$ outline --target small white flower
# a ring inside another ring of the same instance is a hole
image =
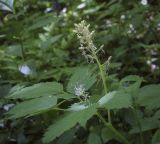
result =
[[[88,93],[87,93],[85,88],[83,84],[78,84],[74,87],[75,93],[75,95],[81,98],[85,101],[87,101],[87,100],[89,97]]]
[[[143,5],[147,5],[148,3],[148,1],[146,0],[141,0],[141,4]]]
[[[80,84],[81,85],[75,86],[74,90],[75,88],[75,95],[78,96],[83,96],[85,94],[86,88],[85,90],[84,85]]]
[[[30,68],[28,67],[30,66],[28,66],[24,64],[18,67],[19,71],[25,75],[30,75],[32,72]]]

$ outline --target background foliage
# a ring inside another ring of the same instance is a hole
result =
[[[43,1],[33,0],[0,0],[0,100],[0,143],[5,144],[11,143],[22,144],[37,144],[49,142],[55,144],[85,143],[90,144],[102,144],[107,143],[111,144],[124,143],[121,138],[114,133],[109,128],[104,126],[96,115],[97,108],[107,120],[107,113],[106,109],[111,109],[112,121],[113,125],[117,129],[132,143],[137,144],[141,143],[139,134],[141,130],[143,135],[144,143],[158,144],[160,141],[160,110],[160,85],[158,84],[160,81],[160,16],[159,12],[160,2],[157,0],[148,0],[147,4],[143,4],[140,0],[129,1],[125,0],[79,0],[75,1],[57,0],[53,1],[47,0]],[[79,23],[83,19],[87,21],[90,25],[92,30],[96,30],[94,41],[97,46],[104,45],[103,50],[105,51],[100,54],[100,59],[103,63],[110,56],[112,56],[111,63],[104,70],[108,73],[107,82],[109,92],[105,94],[99,77],[97,68],[95,64],[88,64],[83,57],[78,49],[79,43],[73,31],[75,23]],[[94,104],[86,109],[82,109],[87,105],[83,102],[79,102],[74,93],[74,87],[79,82],[85,84],[87,91],[91,96],[89,101]]]

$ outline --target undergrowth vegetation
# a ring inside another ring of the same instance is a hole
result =
[[[24,0],[0,0],[0,103],[0,144],[108,144],[160,144],[160,54],[160,17],[159,10],[160,2],[157,0],[137,0],[133,1],[119,0],[79,0],[75,1],[57,0],[52,1]]]

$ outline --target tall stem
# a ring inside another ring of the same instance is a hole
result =
[[[108,129],[109,129],[114,133],[117,138],[121,140],[121,142],[123,142],[125,144],[130,144],[130,142],[119,132],[112,126],[112,124],[106,122],[105,120],[100,113],[97,112],[97,115]]]
[[[100,73],[100,74],[102,81],[105,93],[106,95],[107,91],[107,87],[106,82],[105,74],[103,70],[102,65],[99,60],[95,52],[93,50],[93,54],[98,66]],[[111,116],[109,108],[107,112],[108,112],[108,122],[111,123]]]
[[[107,89],[106,80],[104,72],[102,68],[102,66],[96,54],[95,53],[94,51],[94,57],[98,65],[99,71],[100,69],[100,73],[102,80],[105,93],[106,94],[107,93]]]

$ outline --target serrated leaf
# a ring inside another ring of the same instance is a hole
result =
[[[138,100],[139,105],[144,106],[145,106],[151,109],[158,108],[160,107],[160,84],[158,85],[148,85],[141,88],[139,93]]]
[[[125,91],[113,91],[115,92],[111,92],[102,97],[98,102],[98,103],[100,107],[104,107],[108,109],[118,109],[130,107],[132,104],[132,100],[131,95],[128,95],[130,94],[123,92]]]
[[[67,91],[74,94],[75,92],[75,86],[79,85],[83,85],[86,90],[88,90],[96,81],[96,76],[97,75],[93,74],[93,70],[88,68],[89,67],[80,67],[79,69],[78,67],[70,79],[68,84],[67,87]]]
[[[47,131],[44,135],[43,141],[44,143],[48,143],[55,139],[57,137],[64,133],[66,131],[70,129],[76,125],[78,123],[82,124],[83,126],[84,124],[84,123],[96,113],[96,106],[92,105],[94,106],[91,106],[87,109],[79,111],[80,112],[75,112],[69,113],[66,115],[61,119],[57,121],[52,125],[49,127]]]
[[[42,97],[26,101],[22,102],[23,103],[18,104],[12,109],[7,113],[11,119],[15,118],[19,118],[21,117],[34,115],[38,113],[40,113],[47,110],[51,108],[57,104],[57,98],[53,96],[50,96],[46,97]]]
[[[9,97],[8,95],[7,98],[14,99],[19,99],[17,98],[24,99],[28,99],[35,98],[43,96],[49,96],[54,94],[58,94],[63,92],[63,86],[60,84],[56,82],[48,82],[44,83],[41,83],[37,84],[27,87],[21,89],[10,94],[9,93]]]

